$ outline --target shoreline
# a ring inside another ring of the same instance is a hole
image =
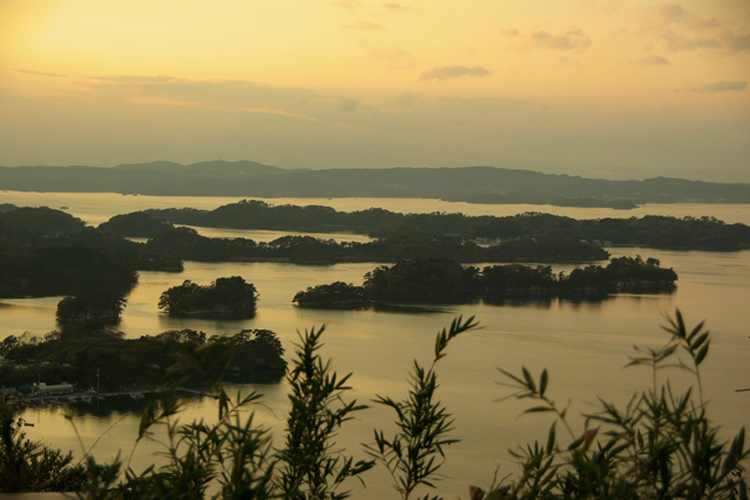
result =
[[[2,403],[6,406],[24,408],[44,406],[61,403],[73,403],[90,402],[118,397],[129,397],[135,400],[143,400],[147,395],[168,393],[167,389],[145,387],[131,390],[108,392],[77,392],[65,394],[42,396],[22,396],[10,397]],[[185,393],[191,396],[207,397],[213,399],[219,399],[218,395],[213,393],[187,388],[179,388],[172,390],[176,393]]]

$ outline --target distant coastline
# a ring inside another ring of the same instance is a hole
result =
[[[120,165],[110,168],[79,166],[58,167],[43,166],[0,167],[0,190],[55,192],[120,193],[126,195],[280,197],[334,198],[351,197],[394,198],[421,198],[478,203],[523,203],[573,207],[606,207],[626,210],[645,203],[750,203],[750,183],[719,183],[660,177],[643,180],[618,181],[548,174],[526,170],[479,166],[452,168],[416,168],[289,170],[249,161],[212,161],[185,165],[161,161],[152,163]]]

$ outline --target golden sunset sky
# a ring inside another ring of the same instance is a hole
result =
[[[253,160],[285,168],[435,167],[489,165],[612,178],[641,178],[665,175],[724,181],[750,181],[750,0],[683,0],[677,3],[635,0],[421,0],[392,2],[353,0],[0,0],[0,165],[112,165],[160,160],[188,163],[212,159]]]

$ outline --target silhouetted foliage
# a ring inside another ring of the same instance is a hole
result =
[[[435,365],[442,358],[446,356],[445,351],[449,342],[457,336],[478,326],[473,316],[464,321],[460,315],[452,323],[449,329],[443,329],[436,337],[433,362],[427,371],[415,360],[410,380],[409,395],[399,402],[387,396],[377,396],[374,402],[392,409],[396,414],[396,425],[397,429],[392,438],[386,436],[384,431],[374,430],[374,444],[364,446],[368,453],[387,468],[393,478],[395,487],[403,500],[408,500],[413,492],[420,486],[435,488],[434,482],[440,478],[438,472],[446,460],[443,448],[459,441],[449,435],[454,430],[452,417],[445,406],[436,398],[435,393],[438,386]]]
[[[291,409],[287,417],[284,447],[277,452],[281,466],[277,482],[282,498],[299,499],[321,499],[341,500],[349,497],[350,491],[338,491],[347,478],[356,477],[372,467],[374,463],[367,461],[356,461],[335,448],[335,437],[344,423],[353,418],[353,413],[366,409],[366,405],[358,405],[356,400],[344,401],[343,396],[352,388],[346,384],[351,374],[339,378],[331,368],[330,361],[323,362],[318,352],[322,345],[320,339],[324,326],[318,330],[312,329],[300,335],[300,343],[296,346],[295,357],[287,378],[291,391],[289,395]]]
[[[545,368],[537,379],[524,366],[518,375],[499,368],[513,392],[507,396],[534,402],[524,413],[548,413],[555,418],[545,438],[519,447],[510,453],[520,461],[520,473],[504,475],[498,485],[494,480],[488,491],[471,486],[470,500],[507,500],[561,498],[648,498],[747,499],[748,489],[743,476],[744,462],[749,456],[743,427],[732,440],[723,440],[708,415],[708,405],[701,390],[700,369],[707,356],[712,338],[702,322],[690,330],[678,310],[665,329],[671,338],[662,348],[637,348],[629,364],[649,367],[653,386],[635,394],[624,409],[600,398],[600,408],[587,416],[578,432],[569,421],[567,405],[561,408],[549,397],[550,376]],[[255,392],[233,403],[221,385],[212,348],[205,348],[200,334],[186,331],[166,333],[158,342],[168,345],[185,338],[178,366],[203,374],[219,387],[219,414],[216,423],[196,421],[181,425],[175,418],[180,408],[174,397],[175,384],[166,392],[160,405],[149,403],[143,413],[136,441],[153,439],[152,427],[165,423],[168,436],[165,446],[166,464],[137,473],[125,465],[124,478],[117,473],[124,467],[118,457],[110,466],[100,467],[90,455],[86,460],[87,477],[83,484],[66,481],[87,498],[206,498],[209,484],[214,481],[219,498],[247,498],[342,499],[350,495],[345,480],[358,477],[374,464],[370,461],[356,461],[334,446],[336,433],[354,412],[366,409],[354,401],[346,401],[349,375],[339,378],[319,353],[322,328],[302,334],[288,378],[292,408],[288,416],[283,448],[272,448],[268,431],[254,423],[253,415],[242,411],[260,399]],[[425,369],[415,361],[408,395],[400,400],[378,395],[374,402],[394,410],[396,429],[392,433],[375,429],[373,442],[364,446],[373,459],[386,467],[402,500],[419,494],[421,499],[442,500],[441,496],[421,493],[436,484],[448,445],[455,442],[452,416],[436,396],[438,386],[435,365],[444,355],[448,343],[459,334],[476,326],[471,318],[464,322],[460,317],[436,336],[432,367]],[[40,445],[24,446],[17,422],[0,420],[0,491],[25,491],[45,488],[57,478],[80,478],[80,470],[58,460],[38,460]],[[666,379],[658,380],[663,369],[676,367],[695,376],[699,393],[696,397],[692,387],[679,394]],[[559,436],[558,423],[570,436]],[[238,337],[244,342],[250,337],[243,331]]]
[[[560,297],[571,299],[598,299],[612,293],[624,292],[635,293],[658,293],[674,291],[677,274],[671,269],[661,268],[658,260],[650,258],[644,261],[638,256],[614,258],[606,267],[590,266],[573,270],[569,275],[553,273],[550,266],[529,266],[518,264],[487,266],[481,271],[474,267],[464,267],[453,261],[439,258],[402,261],[393,266],[380,266],[365,275],[363,287],[338,282],[309,288],[296,294],[292,301],[303,307],[360,307],[380,303],[461,303],[483,299],[491,303],[498,303],[498,299],[511,298]]]
[[[0,353],[17,364],[6,374],[3,383],[9,386],[17,386],[34,382],[40,379],[52,384],[65,381],[78,384],[82,388],[96,387],[98,374],[101,389],[105,391],[124,390],[147,386],[155,386],[164,382],[159,378],[168,372],[189,387],[211,387],[212,381],[222,377],[229,381],[244,382],[278,382],[285,373],[284,350],[275,333],[269,330],[245,330],[228,337],[214,336],[206,340],[205,333],[191,330],[171,331],[154,336],[144,336],[138,339],[124,339],[122,333],[89,323],[76,322],[50,333],[43,339],[20,339],[10,336],[1,344]],[[192,369],[190,350],[197,348],[203,351],[208,372],[198,372]]]
[[[28,439],[22,429],[25,420],[16,417],[9,408],[0,405],[0,493],[49,492],[64,492],[81,491],[89,480],[89,474],[102,475],[106,469],[98,466],[89,469],[82,463],[74,464],[72,452],[64,453]]]
[[[257,242],[243,238],[210,238],[199,235],[193,228],[180,227],[161,232],[147,243],[146,249],[160,255],[169,255],[175,258],[202,261],[270,261],[287,260],[294,263],[311,265],[330,264],[338,262],[396,262],[407,259],[444,258],[466,263],[512,261],[558,262],[601,260],[608,258],[609,254],[599,246],[567,237],[543,240],[528,238],[507,240],[487,247],[453,236],[399,235],[364,243],[356,242],[338,242],[306,236],[284,236],[269,242]]]
[[[364,289],[362,286],[356,286],[342,282],[336,282],[329,285],[319,285],[314,287],[310,287],[305,291],[298,292],[293,298],[293,302],[304,307],[335,307],[339,308],[354,307],[354,308],[363,306],[369,303],[365,300]]]
[[[202,286],[187,280],[181,285],[169,288],[160,296],[158,307],[171,316],[235,317],[249,318],[255,316],[258,293],[252,283],[246,283],[242,277],[235,276],[228,278],[219,278],[209,286]]]
[[[17,215],[18,210],[5,213],[9,216],[14,213],[16,218],[9,222],[0,219],[0,297],[73,295],[91,291],[124,294],[137,282],[137,269],[171,271],[182,271],[182,264],[179,259],[147,251],[144,245],[129,241],[118,235],[101,232],[89,227],[84,227],[82,222],[62,212],[49,209],[30,209],[22,212],[23,217]]]
[[[548,435],[540,441],[522,446],[512,453],[521,463],[522,475],[511,479],[504,485],[491,485],[488,495],[480,488],[472,487],[471,500],[514,500],[538,498],[640,498],[747,499],[748,488],[742,476],[743,462],[750,454],[744,443],[744,426],[730,442],[719,437],[718,429],[709,419],[700,381],[700,366],[708,353],[711,338],[702,321],[692,329],[687,329],[679,309],[664,328],[671,338],[660,349],[636,347],[636,354],[627,366],[641,365],[651,369],[652,386],[635,394],[623,409],[601,398],[595,412],[585,416],[583,429],[575,432],[567,416],[567,405],[561,408],[546,394],[551,380],[546,369],[536,378],[523,366],[517,375],[501,368],[506,384],[515,390],[503,400],[511,397],[534,402],[524,413],[548,413],[555,416]],[[698,397],[694,395],[693,386],[679,394],[667,378],[658,383],[658,376],[665,368],[679,368],[694,375],[698,386]],[[567,432],[569,438],[560,437],[556,429],[559,422]]]
[[[173,225],[162,219],[151,216],[143,212],[136,212],[128,214],[118,215],[111,218],[97,227],[101,231],[113,233],[128,237],[135,237],[148,238],[156,236],[160,232],[173,227]]]
[[[85,227],[85,222],[80,219],[59,210],[52,209],[45,207],[34,208],[30,207],[22,207],[14,210],[4,211],[0,212],[0,220],[10,228],[25,232],[42,235],[46,235],[72,232],[80,230]]]
[[[327,207],[316,206],[298,207],[288,205],[276,206],[253,200],[223,206],[211,211],[188,209],[147,210],[148,214],[176,223],[214,227],[228,227],[246,229],[292,230],[313,232],[332,231],[348,231],[368,234],[373,237],[382,238],[397,236],[458,236],[464,239],[483,238],[497,240],[524,238],[559,243],[561,238],[569,244],[578,241],[605,242],[609,244],[661,248],[729,251],[750,248],[750,227],[743,224],[728,224],[711,217],[685,217],[645,216],[641,218],[577,220],[567,217],[534,212],[502,217],[438,213],[424,214],[400,214],[381,209],[348,212],[339,212]],[[553,262],[556,258],[544,258],[545,262]],[[435,254],[431,256],[457,257]],[[407,256],[413,258],[426,256]]]
[[[86,292],[79,295],[66,297],[59,302],[57,307],[56,316],[58,324],[63,325],[76,321],[93,322],[103,324],[115,324],[119,323],[121,314],[126,304],[126,300],[118,296],[97,292]]]
[[[365,275],[364,288],[366,297],[371,300],[390,302],[441,303],[461,303],[474,298],[474,276],[475,268],[464,268],[459,264],[448,259],[433,258],[412,261],[408,260],[402,261],[391,267],[380,266]]]

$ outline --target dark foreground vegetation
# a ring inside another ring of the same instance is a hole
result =
[[[123,333],[106,328],[95,322],[80,322],[69,324],[41,338],[8,336],[0,344],[0,357],[13,361],[13,365],[0,365],[0,387],[18,387],[42,380],[48,384],[74,383],[83,390],[99,386],[102,392],[124,391],[147,387],[158,387],[170,382],[165,375],[179,378],[185,386],[192,388],[211,389],[214,380],[224,374],[225,380],[239,382],[277,382],[283,377],[286,365],[283,355],[284,350],[274,332],[267,330],[245,330],[228,337],[213,336],[207,339],[205,333],[191,330],[168,331],[154,336],[143,336],[137,339],[125,339]],[[199,369],[176,370],[176,367],[191,367],[190,351],[201,349],[205,362]]]
[[[594,265],[576,269],[569,274],[554,274],[550,266],[528,266],[517,264],[487,266],[480,270],[474,267],[464,267],[453,261],[438,258],[402,261],[391,267],[381,266],[366,274],[363,286],[357,286],[341,282],[311,287],[294,295],[293,302],[302,307],[356,308],[381,303],[464,303],[482,299],[489,302],[507,298],[541,298],[560,297],[574,299],[599,299],[613,293],[658,293],[674,291],[677,274],[671,269],[661,268],[659,260],[650,258],[645,261],[638,257],[613,258],[607,266]]]
[[[378,238],[405,235],[423,235],[430,236],[449,235],[471,240],[480,239],[506,239],[529,238],[547,240],[582,240],[606,244],[657,248],[729,251],[750,248],[750,227],[743,224],[727,224],[714,218],[647,216],[641,218],[578,220],[568,217],[539,213],[528,213],[503,217],[439,213],[421,214],[402,214],[376,208],[361,211],[341,212],[325,206],[301,206],[284,205],[274,206],[258,200],[244,201],[223,206],[211,211],[191,209],[162,209],[145,211],[150,215],[173,223],[208,227],[326,232],[337,231],[365,234]]]
[[[244,411],[261,397],[255,393],[233,402],[219,383],[218,422],[211,424],[203,420],[180,425],[175,419],[180,407],[168,393],[161,404],[151,403],[146,407],[135,441],[152,440],[165,443],[166,464],[137,473],[121,458],[99,465],[91,455],[84,456],[85,462],[73,464],[72,457],[25,439],[21,424],[8,409],[0,407],[0,492],[70,490],[88,498],[206,498],[212,494],[217,498],[272,499],[341,499],[349,497],[354,478],[366,483],[368,470],[376,466],[385,467],[393,478],[394,498],[442,499],[429,491],[438,483],[445,460],[455,460],[448,445],[456,442],[452,417],[437,395],[439,387],[436,368],[453,339],[477,325],[459,318],[436,336],[432,365],[425,367],[415,361],[409,379],[409,393],[401,398],[378,396],[372,402],[391,410],[395,423],[387,429],[375,429],[363,448],[369,459],[357,461],[335,445],[335,437],[345,423],[367,407],[349,398],[348,375],[340,378],[320,355],[322,329],[304,331],[287,375],[291,404],[283,437],[272,446],[270,433]],[[702,323],[689,330],[678,311],[665,329],[671,338],[661,348],[638,350],[628,365],[643,366],[652,372],[653,385],[636,394],[623,409],[603,399],[580,427],[571,423],[565,409],[549,397],[550,377],[545,369],[538,378],[523,366],[519,373],[498,369],[514,392],[506,396],[530,401],[528,412],[546,412],[552,421],[547,435],[513,453],[521,469],[487,471],[487,489],[466,485],[470,500],[509,500],[546,498],[703,499],[747,499],[743,462],[750,454],[744,443],[744,428],[730,441],[724,441],[708,414],[709,407],[701,388],[700,368],[708,353],[711,338]],[[685,392],[678,392],[663,380],[662,369],[677,365],[693,382]],[[185,346],[196,366],[204,365],[201,348]],[[167,440],[159,439],[152,434],[157,424],[166,424]]]

